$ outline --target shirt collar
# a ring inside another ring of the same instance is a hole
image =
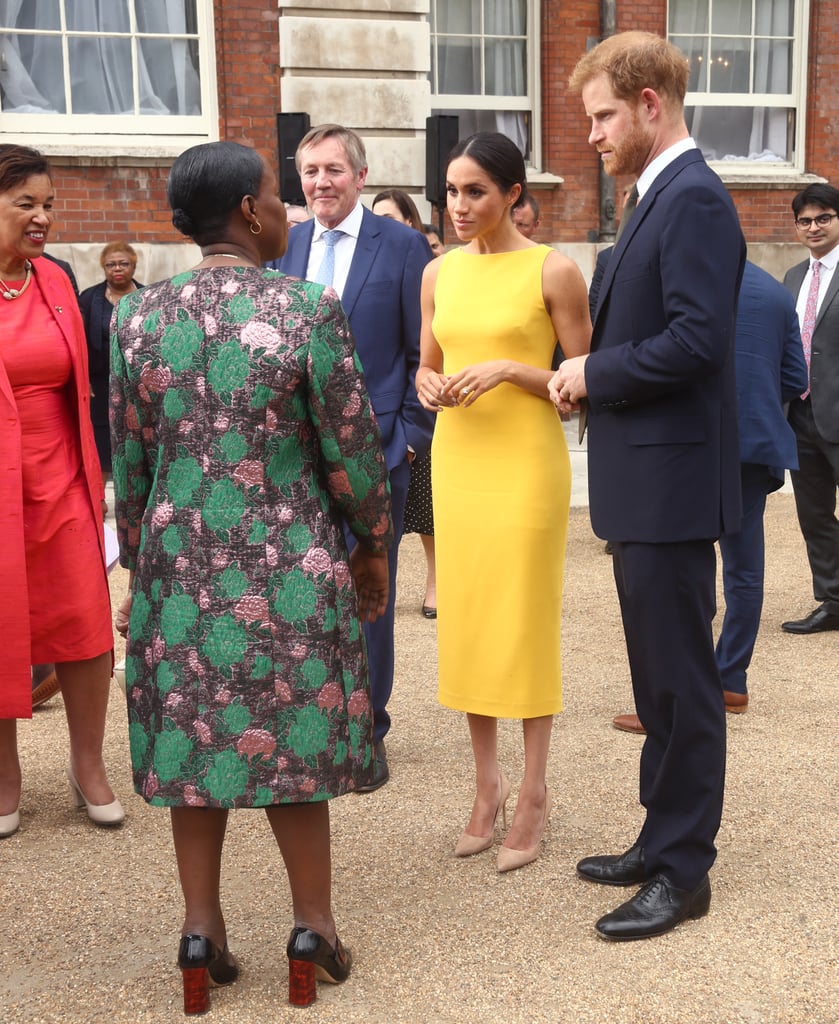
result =
[[[346,234],[356,238],[359,236],[363,217],[363,205],[359,200],[350,212],[334,229],[340,230]],[[328,229],[315,218],[315,223],[313,237],[313,242],[320,239],[324,231]]]
[[[834,270],[839,260],[839,244],[824,256],[817,259],[818,261],[825,269]],[[809,269],[812,270],[813,265],[816,260],[811,254]]]
[[[639,201],[651,186],[659,174],[671,163],[684,153],[696,148],[696,144],[693,138],[687,137],[670,146],[656,157],[645,169],[639,177],[637,183]]]

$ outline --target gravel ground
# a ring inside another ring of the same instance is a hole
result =
[[[806,614],[815,606],[791,496],[777,493],[767,503],[767,592],[763,626],[750,675],[752,702],[747,715],[729,717],[729,781],[709,916],[646,943],[609,944],[596,938],[592,923],[624,894],[577,880],[573,864],[586,854],[622,851],[638,828],[637,763],[642,739],[612,730],[611,715],[631,709],[630,689],[609,559],[591,533],[585,508],[571,510],[564,618],[565,712],[557,718],[549,774],[556,802],[541,859],[521,871],[498,876],[491,852],[461,862],[451,852],[471,806],[471,761],[463,716],[437,706],[434,626],[419,615],[425,569],[417,536],[404,539],[397,611],[397,673],[389,751],[393,781],[377,793],[333,802],[334,900],[340,933],[357,957],[353,975],[345,986],[319,986],[319,1002],[304,1012],[288,1007],[285,944],[291,922],[286,878],[263,814],[250,812],[231,814],[222,887],[230,941],[243,969],[238,984],[211,994],[212,1021],[396,1024],[466,1022],[585,1024],[835,1024],[839,1022],[836,710],[839,696],[837,633],[792,638],[778,628],[782,619]],[[180,978],[174,964],[182,912],[166,815],[131,793],[122,693],[113,686],[106,750],[112,779],[128,813],[124,828],[99,830],[70,805],[66,783],[67,739],[60,696],[20,726],[24,781],[21,831],[0,844],[4,955],[0,983],[0,1022],[161,1022],[181,1018]],[[501,761],[516,786],[522,771],[519,728],[507,721],[500,730]],[[126,573],[111,575],[115,603],[124,593]],[[498,585],[503,589],[503,549],[498,550]]]

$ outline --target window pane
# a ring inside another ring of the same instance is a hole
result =
[[[138,30],[142,32],[150,32],[176,34],[181,33],[194,33],[197,29],[196,0],[135,0],[135,6]]]
[[[687,57],[689,65],[689,75],[687,87],[687,91],[707,91],[707,74],[709,61],[708,52],[708,40],[704,37],[685,37],[671,36],[671,40]]]
[[[481,30],[481,5],[480,0],[460,0],[460,2],[448,2],[448,0],[436,0],[435,6],[436,16],[436,32],[440,33],[463,34],[478,34]]]
[[[0,96],[3,112],[26,113],[66,113],[64,85],[64,65],[60,37],[34,36],[20,36],[13,34],[0,35]]]
[[[711,57],[709,69],[709,91],[713,93],[726,93],[730,92],[747,93],[752,91],[750,78],[751,66],[751,43],[749,39],[718,39],[712,41]]]
[[[709,0],[671,0],[669,9],[670,19],[670,35],[677,34],[689,35],[695,33],[707,33],[709,25]]]
[[[43,31],[59,30],[61,26],[60,19],[59,0],[26,0],[22,2],[0,2],[0,27],[24,29],[39,29]]]
[[[795,109],[755,107],[697,107],[686,107],[686,119],[688,128],[706,158],[710,160],[747,160],[757,162],[783,162],[792,160],[795,118]]]
[[[527,5],[526,0],[486,0],[484,33],[491,35],[525,35],[527,31]]]
[[[131,45],[129,39],[71,37],[67,40],[72,84],[72,113],[77,114],[134,114]]]
[[[488,40],[486,44],[485,56],[486,94],[501,96],[523,96],[527,94],[526,50],[524,41],[508,40]]]
[[[478,40],[444,38],[439,40],[438,50],[439,70],[438,91],[442,94],[458,94],[481,95],[481,59],[480,44]]]
[[[792,92],[792,42],[787,40],[755,40],[755,92],[786,94]]]
[[[711,32],[715,35],[733,35],[750,34],[752,30],[751,22],[752,8],[752,0],[714,0],[712,15]],[[773,5],[773,0],[769,0],[769,5]]]
[[[184,40],[163,40],[141,39],[139,43],[141,78],[141,113],[158,113],[184,115],[199,115],[201,111],[197,48],[193,51],[191,42]]]
[[[110,0],[106,3],[92,4],[87,0],[64,0],[68,31],[130,32],[130,23],[128,9],[128,0]]]

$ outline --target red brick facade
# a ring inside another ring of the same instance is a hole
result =
[[[567,91],[567,77],[590,39],[600,36],[600,0],[544,0],[542,19],[542,145],[544,170],[564,178],[564,184],[535,192],[542,208],[541,239],[554,242],[585,242],[596,236],[599,220],[598,159],[587,142],[587,125],[579,97]],[[171,226],[165,195],[165,181],[171,161],[122,157],[101,161],[56,157],[53,161],[58,197],[58,217],[52,237],[55,242],[104,242],[120,237],[143,242],[174,242],[180,238]],[[215,4],[216,52],[220,137],[244,141],[276,159],[275,114],[281,109],[277,4],[274,0],[240,0],[235,4]],[[835,180],[839,159],[839,91],[834,87],[839,75],[839,0],[811,0],[807,131],[805,171]],[[729,185],[749,242],[792,242],[790,200],[802,185],[763,182]],[[638,27],[660,33],[666,31],[665,0],[640,3],[617,0],[617,31]]]

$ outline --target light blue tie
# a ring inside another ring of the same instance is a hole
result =
[[[315,277],[315,282],[325,285],[332,285],[333,283],[335,268],[335,246],[337,241],[346,233],[340,230],[335,229],[324,231],[321,236],[326,248],[322,261]]]

